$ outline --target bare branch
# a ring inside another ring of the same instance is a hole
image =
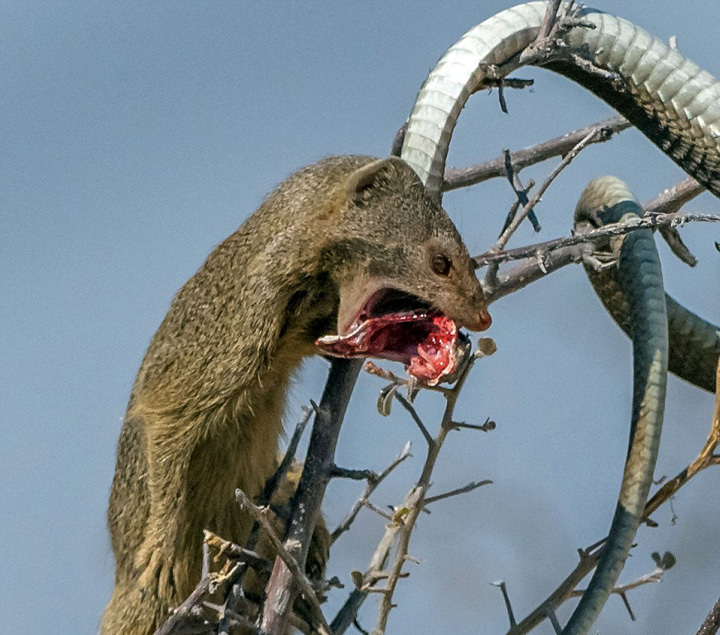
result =
[[[181,605],[174,610],[169,618],[156,630],[154,635],[169,635],[179,633],[186,622],[197,623],[200,618],[197,616],[197,612],[206,598],[212,594],[212,589],[218,581],[218,577],[211,574],[202,579],[189,596],[183,601]],[[209,622],[206,626],[210,627]]]
[[[536,38],[536,42],[541,42],[548,39],[555,24],[557,19],[557,14],[562,0],[551,0],[548,4],[545,14]]]
[[[617,116],[606,120],[601,121],[518,151],[511,152],[510,156],[513,166],[518,170],[544,161],[551,158],[565,155],[591,132],[597,128],[602,132],[590,143],[599,143],[607,141],[615,134],[632,126],[624,117]],[[487,162],[465,168],[452,168],[446,171],[443,192],[462,188],[477,184],[494,178],[505,177],[506,173],[504,156]]]
[[[585,254],[593,251],[592,244],[582,243],[556,249],[551,252],[538,252],[535,259],[525,264],[518,266],[505,275],[498,277],[496,282],[492,288],[484,287],[484,292],[487,303],[490,304],[569,264],[581,262]]]
[[[569,264],[581,262],[591,254],[593,248],[585,242],[586,238],[596,239],[649,227],[663,229],[681,225],[686,222],[695,221],[715,222],[719,215],[677,214],[677,209],[704,190],[694,179],[687,179],[665,190],[653,199],[644,204],[644,216],[639,225],[610,225],[595,231],[539,243],[526,247],[507,250],[491,250],[474,258],[476,268],[486,265],[495,270],[495,275],[492,279],[487,275],[483,281],[484,293],[489,304]],[[504,276],[497,276],[497,267],[501,262],[531,258],[532,261],[514,269]],[[678,254],[687,262],[689,260]]]
[[[415,487],[411,489],[395,516],[395,524],[400,525],[398,532],[398,544],[394,562],[389,571],[389,575],[383,588],[377,624],[374,633],[380,635],[385,632],[390,612],[394,606],[393,601],[394,591],[403,572],[402,570],[408,556],[410,538],[418,517],[424,508],[424,500],[431,483],[431,478],[438,455],[448,434],[453,430],[453,412],[465,381],[474,363],[480,356],[494,352],[494,344],[486,340],[481,343],[481,348],[477,353],[466,358],[455,386],[446,392],[446,406],[438,433],[432,445],[429,445],[426,460],[419,480]]]
[[[679,211],[682,206],[699,195],[706,189],[694,179],[689,177],[683,181],[667,189],[655,198],[644,205],[645,214],[675,213]],[[698,261],[684,244],[677,229],[673,227],[664,226],[659,228],[659,232],[675,255],[682,261],[691,266],[695,266]]]
[[[261,494],[257,499],[258,505],[263,506],[269,504],[280,482],[290,468],[296,455],[297,449],[303,433],[315,409],[313,409],[303,406],[301,417],[296,426],[285,453],[280,464],[271,478],[267,480]]]
[[[272,476],[267,480],[257,500],[259,506],[269,505],[280,483],[292,466],[300,440],[313,412],[317,412],[317,405],[311,400],[311,408],[303,407],[301,417],[296,426],[285,453],[279,465]],[[225,635],[229,630],[228,616],[240,610],[240,606],[245,598],[242,587],[245,575],[247,571],[247,564],[237,569],[237,573],[231,581],[231,586],[227,594],[225,605],[226,610],[220,622],[218,630],[220,635]],[[256,521],[252,528],[245,544],[245,548],[252,550],[256,545],[259,538],[260,526]]]
[[[445,412],[438,435],[428,447],[427,457],[418,484],[409,491],[401,505],[396,508],[396,512],[386,527],[385,533],[378,545],[364,574],[357,574],[356,586],[332,622],[331,627],[335,635],[342,635],[354,621],[360,607],[369,593],[378,593],[382,595],[381,608],[377,627],[373,633],[383,633],[392,606],[392,598],[397,581],[406,575],[402,570],[403,564],[409,560],[408,551],[409,539],[417,517],[424,509],[422,502],[431,482],[432,471],[445,438],[454,427],[452,416],[454,406],[469,371],[475,360],[484,355],[491,355],[496,348],[494,342],[488,338],[481,338],[478,343],[478,350],[466,358],[458,376],[457,382],[452,389],[443,389],[442,393],[447,400]],[[384,569],[395,540],[400,539],[393,565],[388,572]],[[375,586],[378,580],[386,579],[385,587],[380,588]]]
[[[393,372],[382,368],[373,362],[367,360],[362,369],[369,374],[391,381],[394,384],[405,387],[411,393],[419,387],[415,378],[404,378],[396,376]],[[422,389],[427,391],[438,392],[442,394],[446,394],[448,389],[440,385],[429,386],[423,384]]]
[[[696,197],[704,191],[705,187],[701,185],[692,177],[689,177],[684,180],[666,189],[654,198],[643,204],[644,215],[671,214],[676,212],[685,204]]]
[[[503,113],[508,114],[507,104],[504,95],[504,88],[523,89],[533,85],[535,80],[529,79],[509,78],[502,74],[497,66],[490,64],[479,64],[485,71],[485,78],[482,84],[474,92],[485,89],[497,88],[500,106]]]
[[[675,227],[690,222],[720,222],[720,214],[672,213],[674,214],[660,214],[642,217],[632,221],[609,224],[598,229],[565,237],[514,249],[499,251],[490,250],[473,258],[476,269],[492,262],[502,262],[526,259],[567,247],[627,233],[641,229],[653,229],[661,227]]]
[[[362,499],[362,505],[388,521],[393,523],[394,516],[390,513],[371,502],[367,499]]]
[[[467,429],[480,431],[487,432],[494,430],[496,427],[496,423],[489,418],[487,418],[483,424],[469,424],[465,422],[453,422],[453,427],[456,429]]]
[[[650,572],[629,583],[622,585],[618,585],[610,592],[618,595],[624,595],[629,591],[648,584],[661,582],[665,570],[661,567],[657,567]],[[581,597],[585,591],[584,589],[576,589],[571,593],[571,597]]]
[[[332,466],[330,474],[331,478],[346,478],[350,480],[373,480],[377,475],[372,470],[362,469],[343,468],[338,466]]]

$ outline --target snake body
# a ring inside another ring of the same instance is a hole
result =
[[[629,447],[619,499],[610,529],[606,546],[590,585],[563,632],[584,633],[588,631],[611,591],[625,563],[643,513],[652,480],[659,447],[664,411],[668,364],[668,331],[665,296],[659,257],[651,229],[642,229],[609,241],[609,249],[616,261],[614,282],[626,310],[627,324],[633,345],[633,398]],[[642,208],[625,184],[615,177],[605,177],[593,181],[586,187],[576,207],[575,218],[576,229],[586,224],[596,228],[606,224],[627,221],[642,214]]]
[[[666,310],[672,326],[671,363],[674,372],[708,390],[714,387],[714,369],[720,349],[718,330],[663,296],[661,274],[652,236],[647,231],[634,231],[618,247],[619,266],[596,287],[611,313],[633,338],[634,362],[634,394],[630,444],[616,514],[595,574],[562,634],[567,635],[587,634],[613,588],[635,536],[652,479],[662,422],[667,365]],[[582,85],[622,113],[668,156],[716,195],[720,197],[720,84],[708,73],[631,22],[585,7],[574,16],[595,28],[575,27],[562,36],[566,46],[587,50],[596,67],[618,75],[622,83],[562,58],[544,65]],[[402,151],[403,158],[413,167],[431,192],[441,199],[446,158],[454,127],[469,96],[483,86],[489,75],[503,76],[519,66],[522,52],[536,39],[547,7],[546,2],[532,2],[503,11],[470,30],[442,56],[421,89],[409,119]],[[637,204],[622,183],[604,187],[616,196],[600,203],[602,208],[637,212]],[[583,206],[602,188],[596,184],[582,196]]]
[[[720,196],[720,85],[714,77],[647,32],[627,21],[591,8],[583,8],[576,17],[595,28],[573,28],[564,38],[566,44],[577,49],[588,48],[596,66],[618,74],[625,84],[622,92],[610,81],[568,62],[554,61],[546,66],[584,86],[622,113],[680,166],[714,193]],[[444,54],[428,77],[417,98],[408,123],[402,154],[433,192],[441,191],[449,143],[457,120],[470,95],[482,87],[492,64],[502,74],[515,70],[517,57],[536,39],[546,8],[546,2],[531,2],[502,11],[469,31]]]
[[[667,315],[669,334],[669,371],[697,387],[715,393],[716,370],[720,353],[720,327],[705,320],[690,311],[666,294]],[[585,270],[592,285],[605,307],[620,327],[630,336],[632,327],[632,317],[629,312],[626,293],[622,290],[618,282],[618,270],[613,268],[598,270],[586,264]]]

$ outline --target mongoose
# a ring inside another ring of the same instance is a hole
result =
[[[291,375],[304,357],[323,351],[337,355],[371,356],[403,361],[418,378],[431,384],[452,370],[458,326],[482,331],[490,322],[481,288],[459,233],[440,205],[428,195],[414,171],[399,158],[331,157],[298,171],[281,184],[242,226],[213,251],[197,273],[179,291],[148,348],[133,387],[119,441],[108,515],[116,567],[114,592],[102,619],[102,634],[148,635],[191,591],[200,578],[203,528],[242,544],[251,525],[234,500],[234,489],[240,487],[250,496],[257,495],[274,468],[286,389]]]

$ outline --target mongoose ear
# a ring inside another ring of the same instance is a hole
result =
[[[391,174],[395,174],[407,166],[403,160],[397,157],[390,157],[388,158],[375,160],[363,166],[352,173],[348,178],[346,185],[347,199],[358,202],[363,198],[363,193],[375,186],[380,175],[384,173],[386,177],[389,169]]]

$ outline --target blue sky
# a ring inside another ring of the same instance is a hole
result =
[[[105,508],[113,471],[115,446],[128,393],[143,352],[177,289],[192,275],[215,244],[234,230],[272,187],[297,168],[329,154],[387,154],[394,133],[410,111],[417,90],[437,58],[470,27],[512,3],[493,0],[473,3],[277,3],[3,2],[0,9],[0,415],[3,437],[0,447],[0,607],[6,632],[93,633],[111,589],[113,565],[105,523]],[[574,266],[497,303],[491,310],[498,354],[477,366],[460,406],[460,415],[472,423],[493,417],[499,426],[491,435],[458,434],[450,440],[436,472],[436,492],[488,477],[495,485],[437,505],[432,515],[422,518],[411,553],[423,561],[401,585],[389,632],[504,632],[507,625],[500,595],[488,582],[506,579],[518,616],[533,608],[575,564],[576,549],[603,537],[613,512],[627,440],[631,384],[629,343],[601,308],[580,268]],[[668,633],[693,632],[720,592],[720,471],[700,475],[673,503],[656,515],[659,529],[642,529],[622,582],[652,570],[651,551],[673,550],[679,562],[661,584],[643,588],[630,595],[639,622],[632,625],[617,598],[612,598],[597,626],[601,632]],[[528,70],[517,75],[537,79],[534,89],[508,94],[510,115],[500,113],[494,94],[473,97],[456,130],[449,163],[464,166],[607,117],[610,109],[590,95],[547,72]],[[611,173],[626,179],[642,201],[682,178],[680,171],[637,132],[624,132],[617,141],[588,150],[561,176],[538,210],[544,229],[539,237],[525,227],[514,246],[567,234],[576,199],[590,178]],[[365,375],[360,381],[338,447],[338,462],[345,466],[381,469],[412,438],[416,454],[375,497],[379,505],[398,503],[420,470],[423,441],[400,411],[387,420],[373,413],[379,380]],[[606,1],[598,6],[636,22],[664,39],[676,34],[680,51],[718,76],[716,31],[720,10],[716,2]],[[703,316],[720,321],[718,226],[685,227],[682,234],[701,262],[694,271],[680,264],[661,246],[668,292]],[[712,397],[672,379],[658,474],[673,475],[695,456],[709,428]],[[496,181],[446,196],[445,203],[474,254],[490,245],[513,198],[506,182]],[[337,542],[331,571],[349,584],[349,570],[365,568],[384,522],[365,511],[350,538]],[[319,397],[327,366],[318,359],[308,361],[290,393],[287,418],[290,425],[307,399]],[[333,483],[324,508],[331,525],[340,520],[361,488],[357,484]],[[440,404],[425,396],[419,403],[429,423],[440,413]],[[705,194],[688,209],[718,213],[718,202]],[[363,611],[363,624],[371,629],[377,611],[374,598]],[[522,174],[540,179],[554,167],[552,161]],[[336,591],[330,601],[335,607],[345,596]]]

